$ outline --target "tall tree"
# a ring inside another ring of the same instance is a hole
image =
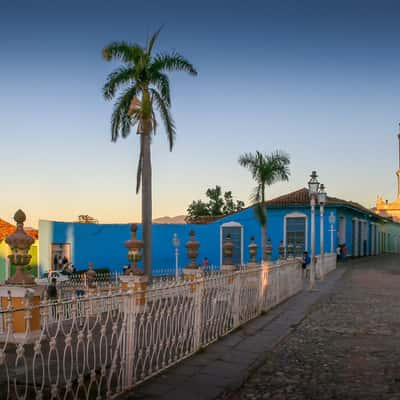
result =
[[[262,227],[262,236],[261,240],[262,246],[262,259],[264,259],[267,233],[267,216],[265,204],[265,194],[266,186],[270,186],[279,181],[288,181],[290,174],[289,166],[290,162],[290,158],[287,153],[278,150],[270,154],[264,154],[258,151],[254,153],[245,153],[239,157],[239,164],[249,170],[257,185],[252,196],[252,201],[254,205],[255,214]]]
[[[221,195],[222,195],[221,187],[217,185],[215,188],[211,188],[207,189],[206,194],[206,195],[209,199],[209,205],[210,215],[219,216],[217,215],[222,215],[223,213],[222,209],[224,205],[224,201]]]
[[[232,195],[232,191],[228,191],[224,193],[224,203],[222,211],[223,211],[223,214],[227,214],[234,213],[234,212],[242,210],[244,208],[245,204],[243,201],[239,200],[236,201],[236,204],[235,202]]]
[[[228,191],[223,194],[220,186],[216,185],[215,188],[210,188],[206,190],[206,195],[209,200],[208,202],[204,202],[201,200],[193,201],[188,207],[186,221],[191,222],[196,221],[197,218],[209,216],[211,217],[224,215],[239,211],[243,209],[245,205],[243,201],[239,200],[234,201],[232,194],[232,191]]]
[[[168,53],[159,53],[153,54],[153,49],[160,32],[156,31],[150,38],[145,48],[136,43],[114,42],[105,47],[102,52],[105,61],[117,60],[121,62],[121,66],[109,74],[103,89],[103,95],[106,100],[113,100],[117,93],[120,93],[115,102],[111,120],[111,140],[116,141],[120,136],[124,138],[128,136],[132,128],[136,126],[136,132],[140,138],[140,149],[137,172],[136,192],[138,193],[142,184],[141,192],[142,196],[142,220],[144,247],[144,272],[151,277],[152,269],[152,203],[151,136],[156,133],[157,123],[156,112],[162,121],[168,138],[170,151],[173,147],[176,132],[175,125],[171,113],[170,83],[166,72],[181,71],[197,76],[197,72],[192,64],[176,51]]]

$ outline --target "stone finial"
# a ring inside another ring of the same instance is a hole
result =
[[[137,224],[131,224],[131,230],[132,234],[131,239],[125,242],[125,246],[128,250],[128,259],[132,265],[127,269],[125,273],[131,275],[142,275],[145,273],[137,267],[137,263],[141,260],[142,256],[141,251],[144,246],[144,242],[137,239]]]
[[[15,213],[14,218],[14,219],[17,224],[17,226],[20,225],[24,226],[23,225],[26,220],[26,216],[24,212],[20,209]]]
[[[279,257],[280,259],[284,259],[285,255],[285,247],[283,241],[283,240],[280,241],[279,250]]]
[[[255,242],[255,240],[254,236],[251,236],[250,241],[250,243],[248,247],[249,249],[250,258],[249,262],[252,263],[256,263],[256,258],[258,246],[257,245]]]
[[[34,242],[34,239],[24,231],[24,223],[26,219],[25,213],[20,209],[14,214],[14,219],[16,223],[16,231],[10,235],[4,241],[10,246],[12,254],[8,256],[10,263],[16,266],[16,273],[6,282],[12,284],[35,284],[33,276],[24,270],[24,267],[29,265],[32,256],[28,254],[31,246]]]
[[[190,237],[188,242],[186,242],[185,247],[187,249],[187,253],[188,257],[191,261],[187,267],[185,268],[192,269],[197,269],[198,267],[197,262],[196,264],[196,259],[198,256],[198,250],[200,246],[200,243],[195,240],[195,234],[194,230],[190,230],[189,235]]]
[[[265,256],[265,260],[267,261],[271,260],[272,250],[273,249],[272,246],[271,238],[268,238],[266,242],[265,248],[264,250]]]

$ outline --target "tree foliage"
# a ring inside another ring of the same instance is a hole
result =
[[[208,217],[221,216],[242,210],[246,204],[240,200],[234,200],[231,191],[228,191],[223,194],[220,186],[217,185],[216,187],[207,189],[206,196],[208,199],[208,203],[201,200],[194,201],[187,207],[187,217],[189,221],[201,217]]]

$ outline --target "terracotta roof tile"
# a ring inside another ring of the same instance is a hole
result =
[[[308,206],[310,203],[310,198],[309,191],[307,188],[305,188],[280,196],[265,202],[266,207],[275,207],[298,206]],[[362,212],[372,214],[379,216],[370,209],[363,206],[358,203],[344,200],[339,198],[327,196],[327,205],[339,205],[348,206],[356,209]]]
[[[6,237],[15,232],[16,228],[15,225],[13,225],[5,221],[0,218],[0,241],[4,240]],[[25,229],[26,233],[28,233],[31,237],[35,239],[35,240],[38,239],[38,230],[34,229]]]

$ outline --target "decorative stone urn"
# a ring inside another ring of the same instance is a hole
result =
[[[283,243],[283,240],[280,241],[279,250],[279,257],[281,260],[285,258],[285,247]]]
[[[231,240],[231,236],[229,232],[226,236],[226,238],[223,245],[223,253],[224,257],[223,261],[223,265],[233,265],[233,260],[232,260],[234,244]]]
[[[223,272],[232,272],[237,270],[236,266],[233,263],[233,258],[232,260],[234,244],[231,240],[231,236],[230,233],[228,233],[225,240],[223,244],[223,261],[221,267],[220,265],[220,270]],[[233,277],[228,280],[228,284],[233,282]]]
[[[250,258],[249,263],[255,264],[257,262],[256,259],[258,246],[257,245],[255,242],[255,240],[254,236],[251,236],[250,241],[250,243],[248,247],[249,249]]]
[[[86,280],[88,288],[94,288],[95,286],[96,273],[93,269],[93,263],[89,262],[88,265],[88,270],[86,273]]]
[[[131,228],[131,239],[126,241],[124,245],[128,250],[128,259],[132,265],[125,271],[125,275],[121,275],[119,278],[122,284],[122,288],[126,290],[129,289],[133,290],[132,299],[135,306],[134,311],[136,313],[143,312],[146,306],[146,296],[148,284],[148,278],[141,269],[138,268],[137,263],[141,260],[142,256],[141,252],[144,246],[144,242],[138,239],[137,238],[137,225],[132,223]]]
[[[288,259],[289,258],[293,258],[294,252],[294,246],[292,242],[289,242],[287,248]]]
[[[125,246],[128,250],[128,259],[132,265],[124,272],[128,275],[144,275],[143,271],[137,267],[137,263],[143,258],[141,252],[144,246],[144,242],[137,239],[137,225],[132,223],[131,228],[132,235],[131,239],[125,242]]]
[[[12,254],[8,256],[11,264],[15,265],[16,269],[15,274],[5,283],[9,284],[28,285],[35,284],[33,276],[28,272],[24,271],[24,267],[28,266],[31,260],[31,255],[28,254],[31,246],[34,242],[33,238],[25,232],[23,227],[26,219],[26,215],[22,210],[18,210],[13,217],[17,224],[16,231],[5,239],[5,242],[10,246]]]
[[[195,234],[194,230],[190,230],[189,235],[190,237],[188,242],[186,242],[185,246],[187,250],[187,257],[191,260],[189,264],[183,270],[183,276],[186,281],[194,281],[198,278],[202,276],[203,272],[200,269],[196,262],[196,258],[198,257],[198,250],[201,244],[195,240]],[[197,286],[194,282],[191,286],[191,292],[193,293],[197,290]]]
[[[265,247],[265,259],[266,261],[270,261],[271,260],[272,248],[271,238],[268,238]]]
[[[198,257],[198,250],[200,246],[200,243],[195,240],[195,234],[194,230],[190,230],[189,234],[190,238],[188,242],[185,245],[187,252],[188,257],[191,261],[187,267],[186,265],[186,269],[198,269],[198,266],[196,262],[196,258]]]
[[[28,272],[23,269],[29,265],[32,256],[28,254],[31,246],[35,240],[25,232],[23,226],[26,219],[26,215],[22,210],[18,210],[13,217],[16,222],[16,231],[7,237],[5,241],[11,247],[11,255],[8,256],[10,264],[14,264],[16,268],[15,274],[7,281],[5,285],[0,286],[0,308],[12,310],[9,318],[5,318],[0,322],[2,325],[0,331],[0,342],[5,341],[12,343],[30,343],[35,341],[39,337],[41,332],[40,315],[40,300],[44,287],[36,285],[33,276]]]

